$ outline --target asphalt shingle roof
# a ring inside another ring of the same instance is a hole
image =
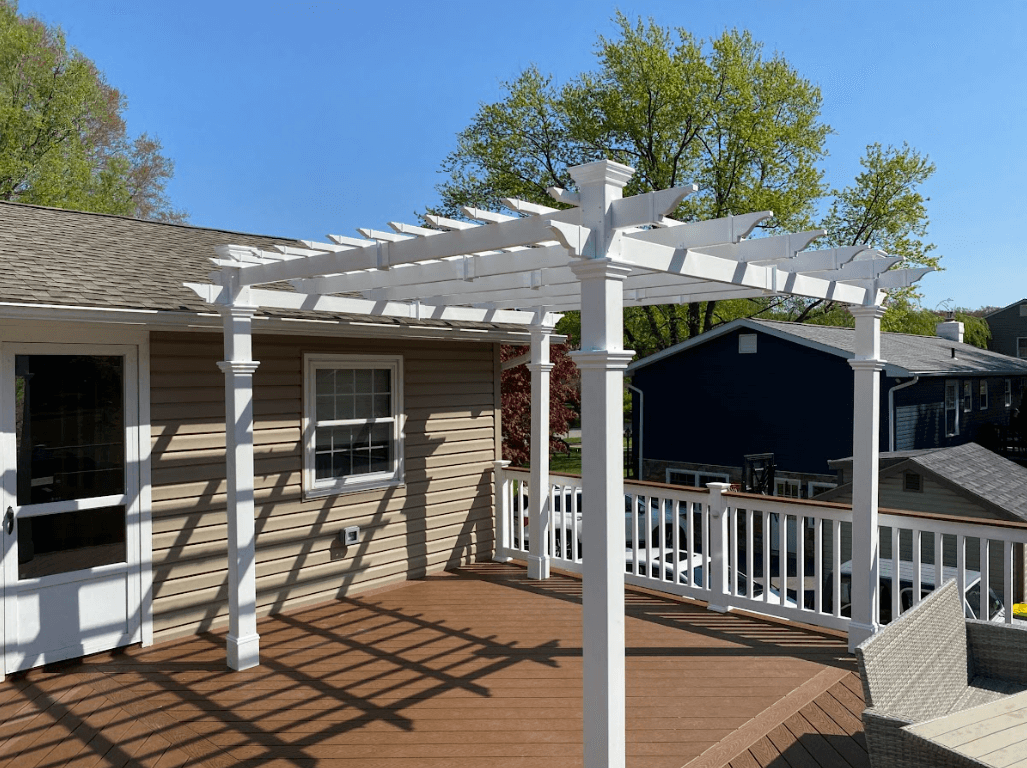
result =
[[[882,474],[900,471],[913,465],[988,505],[1008,513],[1027,522],[1027,469],[1012,461],[976,443],[967,443],[960,446],[880,453],[881,462],[888,467],[882,470]],[[849,457],[830,464],[851,463],[853,458]]]
[[[928,375],[976,373],[1009,374],[1027,374],[1027,361],[936,336],[924,336],[896,333],[881,333],[881,357],[892,366],[903,368],[913,374]],[[849,357],[855,354],[855,330],[850,328],[761,320],[749,320],[752,324],[835,349]],[[956,357],[951,356],[954,348]]]
[[[183,225],[146,221],[125,217],[0,202],[0,302],[164,311],[211,312],[212,308],[182,284],[186,282],[206,283],[214,267],[215,246],[230,244],[250,245],[269,250],[276,245],[304,246],[299,240]],[[374,317],[375,324],[492,329],[513,328],[497,324]],[[358,320],[366,321],[368,316],[265,310],[263,314],[280,317]]]

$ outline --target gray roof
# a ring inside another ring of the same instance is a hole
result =
[[[262,236],[188,226],[5,202],[0,204],[0,301],[71,306],[178,311],[212,311],[184,282],[209,282],[207,275],[216,268],[210,261],[217,245],[239,243],[268,248],[277,244],[303,246],[294,239]]]
[[[881,356],[886,362],[886,375],[902,377],[914,375],[926,376],[987,374],[994,375],[1027,375],[1027,361],[939,337],[896,333],[881,333]],[[632,364],[628,369],[629,373],[665,357],[741,328],[766,332],[781,338],[848,359],[854,357],[855,332],[853,328],[751,319],[740,319],[732,322]]]
[[[0,202],[0,303],[55,305],[69,307],[152,310],[172,312],[213,312],[184,282],[206,283],[216,267],[211,261],[218,245],[237,244],[269,249],[276,245],[304,246],[296,239],[148,221],[124,217],[4,202]],[[375,316],[375,325],[442,327],[481,330],[524,330],[500,324],[401,319]],[[368,316],[295,311],[263,310],[262,314],[279,317],[366,321]]]
[[[1027,521],[1027,469],[974,442],[953,447],[880,453],[882,476],[904,471],[914,467],[964,496],[1007,517]],[[850,484],[820,495],[826,500]],[[832,466],[853,462],[850,458],[829,462]]]

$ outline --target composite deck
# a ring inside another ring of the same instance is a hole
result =
[[[517,565],[483,564],[261,621],[262,666],[241,673],[226,670],[223,636],[206,635],[144,649],[136,647],[13,676],[0,684],[0,768],[220,766],[410,768],[417,766],[549,768],[581,765],[581,581],[563,576],[533,583]],[[736,614],[720,615],[692,603],[637,590],[627,591],[627,753],[631,767],[868,766],[859,713],[863,707],[858,679],[843,639]]]

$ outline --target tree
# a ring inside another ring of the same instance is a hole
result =
[[[519,365],[502,372],[501,391],[503,457],[517,466],[526,466],[530,463],[531,407],[531,373],[526,365]],[[568,344],[551,346],[551,360],[554,366],[550,376],[550,450],[557,450],[560,444],[556,437],[567,433],[572,420],[577,417],[580,406],[579,378],[577,368],[567,354]],[[527,353],[529,347],[503,346],[501,350],[501,359],[505,361]]]
[[[505,196],[556,206],[545,191],[549,186],[573,187],[567,167],[607,157],[637,169],[624,194],[634,194],[696,182],[701,191],[686,198],[674,216],[687,221],[772,209],[774,217],[763,225],[763,233],[810,228],[827,193],[821,168],[830,127],[821,120],[821,93],[779,54],[768,57],[748,32],[733,30],[709,40],[699,40],[683,29],[672,30],[617,14],[617,37],[600,37],[596,46],[597,67],[560,87],[534,66],[504,85],[505,94],[498,102],[482,105],[441,167],[447,178],[437,188],[441,202],[435,212],[459,218],[461,205],[496,209]],[[824,246],[857,243],[880,247],[915,264],[937,264],[923,240],[927,222],[925,200],[917,191],[935,167],[906,144],[900,149],[873,144],[862,161],[864,169],[852,186],[837,192],[822,224],[830,234],[820,241]],[[833,315],[836,308],[822,302],[762,299],[627,308],[624,319],[626,343],[644,357],[737,317],[760,315],[804,320]]]
[[[172,208],[166,196],[166,185],[173,174],[173,162],[162,155],[160,140],[144,134],[130,141],[122,115],[126,105],[124,97],[106,81],[95,65],[80,52],[68,48],[62,31],[33,18],[19,17],[14,0],[0,0],[0,200],[28,203],[170,221],[183,221],[185,214]]]
[[[801,76],[779,55],[764,58],[761,45],[747,32],[731,31],[705,43],[681,28],[671,32],[652,21],[631,23],[623,14],[616,15],[619,34],[615,39],[600,37],[596,49],[598,67],[560,88],[533,66],[505,85],[506,96],[498,103],[482,105],[471,124],[458,137],[456,150],[442,164],[449,178],[438,186],[441,214],[458,216],[460,206],[495,207],[508,196],[553,205],[545,190],[551,186],[572,187],[567,167],[607,157],[637,169],[624,194],[636,194],[696,181],[701,191],[685,200],[676,216],[686,221],[773,209],[775,217],[763,226],[769,230],[800,228],[810,222],[824,188],[819,163],[830,128],[820,120],[820,90]],[[625,322],[629,335],[655,334],[658,349],[706,330],[715,322],[716,301],[686,307],[642,307],[626,312]]]

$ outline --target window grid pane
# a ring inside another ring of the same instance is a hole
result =
[[[369,474],[383,474],[396,470],[396,437],[392,386],[393,368],[321,367],[315,368],[315,397],[314,472],[315,481],[343,480]]]

